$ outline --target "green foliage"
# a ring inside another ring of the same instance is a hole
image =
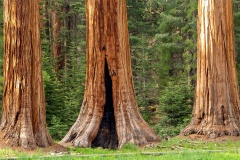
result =
[[[175,126],[169,125],[165,125],[161,120],[157,125],[153,126],[153,128],[156,132],[161,138],[173,137],[179,135],[179,134],[184,127],[186,127],[189,123],[191,119],[189,118],[191,117],[188,117],[184,118],[182,123],[178,123],[180,124]]]
[[[144,109],[141,111],[145,120],[150,123],[154,115],[151,111],[150,106],[154,106],[159,104],[158,96],[159,98],[161,96],[160,91],[167,85],[169,81],[178,82],[181,77],[188,77],[188,82],[191,87],[195,85],[196,61],[196,51],[197,31],[196,27],[197,7],[197,1],[191,0],[179,0],[175,1],[157,0],[153,0],[147,1],[143,0],[135,1],[130,0],[128,3],[128,14],[131,52],[132,60],[133,76],[136,94],[139,106]]]
[[[162,92],[161,91],[160,104],[160,111],[165,114],[163,115],[167,118],[163,120],[163,123],[174,126],[177,126],[178,124],[183,122],[184,118],[188,117],[191,112],[191,108],[190,108],[193,97],[191,92],[188,86],[184,83],[178,84],[174,84],[173,82],[169,82],[167,88],[166,86]]]
[[[62,123],[60,118],[55,116],[56,115],[53,115],[51,121],[51,127],[48,127],[49,132],[52,136],[53,137],[56,139],[60,139],[65,136],[66,132],[66,130],[67,132],[69,128],[66,124]]]
[[[159,98],[160,122],[154,126],[154,128],[160,136],[176,136],[184,126],[187,125],[190,119],[190,114],[192,109],[193,93],[193,87],[195,87],[196,61],[196,55],[197,51],[196,47],[197,37],[197,1],[193,0],[179,0],[173,1],[157,0],[159,1],[152,0],[149,7],[153,13],[156,22],[154,26],[157,30],[152,37],[151,49],[153,60],[151,65],[155,70],[155,76],[154,78],[158,87],[159,92],[158,96]],[[153,14],[147,14],[151,16]]]
[[[166,87],[162,90],[160,98],[160,108],[159,106],[161,119],[159,123],[154,127],[158,134],[163,137],[163,136],[167,135],[172,137],[178,135],[182,128],[189,123],[190,119],[190,115],[192,107],[193,97],[193,92],[192,88],[188,85],[186,80],[184,79],[177,84],[170,81]]]
[[[150,111],[149,107],[158,104],[158,88],[156,70],[154,67],[153,63],[155,60],[155,54],[157,53],[152,50],[152,38],[156,32],[156,27],[154,27],[156,24],[156,19],[155,15],[149,14],[149,2],[145,0],[127,0],[128,6],[128,20],[130,37],[131,55],[134,84],[135,86],[135,91],[139,107],[144,108],[144,110],[141,110],[143,116],[146,121],[150,122],[152,117],[152,113]]]
[[[50,133],[54,139],[59,140],[63,137],[75,121],[78,115],[82,101],[85,84],[85,62],[85,56],[85,0],[80,0],[66,1],[62,0],[54,1],[49,1],[45,0],[40,2],[48,5],[41,9],[44,27],[42,29],[42,36],[43,64],[44,83],[47,106],[47,123]],[[52,56],[52,43],[53,45],[52,26],[53,28],[51,13],[53,10],[57,12],[58,17],[60,21],[60,29],[58,39],[60,46],[60,56],[55,59]],[[58,69],[55,68],[59,66],[60,61],[62,66]]]
[[[155,36],[154,40],[155,50],[159,53],[156,57],[160,63],[159,64],[155,64],[158,72],[157,73],[162,86],[166,85],[168,81],[178,80],[182,75],[188,76],[192,76],[190,71],[195,70],[196,52],[197,31],[196,24],[197,1],[191,0],[183,0],[171,1],[159,0],[158,3],[162,9],[162,11],[158,19],[158,32]]]
[[[237,67],[238,73],[240,70],[240,1],[238,0],[234,0],[234,23],[235,29],[234,27],[235,31],[235,49],[236,55]],[[240,74],[238,74],[238,81],[240,85]]]

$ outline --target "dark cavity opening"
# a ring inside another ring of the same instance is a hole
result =
[[[225,122],[224,111],[225,113],[224,109],[224,105],[221,106],[222,119],[222,124],[225,125]]]
[[[113,101],[112,88],[112,80],[109,74],[109,71],[108,66],[106,60],[105,63],[105,79],[106,97],[106,102],[104,108],[103,119],[102,119],[98,133],[92,144],[93,147],[112,148],[117,148],[118,146],[118,139],[116,129],[114,113]]]

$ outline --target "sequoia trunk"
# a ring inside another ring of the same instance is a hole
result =
[[[233,18],[232,1],[230,0],[199,0],[198,17],[198,52],[197,75],[197,83],[195,97],[195,103],[191,123],[182,132],[182,134],[187,135],[195,133],[206,135],[209,137],[213,138],[226,135],[239,135],[240,119],[239,115],[240,115],[239,109],[240,109],[238,88],[238,84],[235,61],[234,44]]]
[[[48,133],[46,128],[45,99],[43,87],[42,68],[41,55],[42,57],[39,24],[40,21],[39,16],[39,0],[24,0],[26,1],[18,0],[4,0],[4,93],[3,97],[2,116],[0,126],[0,136],[5,140],[7,144],[14,146],[20,146],[27,149],[33,149],[37,146],[41,147],[45,147],[53,144],[53,141]]]
[[[152,142],[158,142],[160,140],[154,132],[143,119],[140,114],[135,97],[132,76],[128,32],[126,6],[126,0],[108,0],[110,1],[100,0],[96,1],[86,0],[87,32],[87,73],[86,86],[84,98],[80,113],[78,118],[68,133],[60,143],[72,142],[74,146],[90,147],[92,145],[107,148],[121,147],[128,142],[140,145]]]

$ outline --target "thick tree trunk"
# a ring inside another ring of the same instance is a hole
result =
[[[86,0],[87,32],[87,78],[85,94],[79,117],[68,133],[60,143],[72,142],[74,146],[88,147],[92,146],[100,146],[107,148],[121,147],[128,142],[140,145],[152,142],[158,142],[160,140],[154,132],[143,119],[140,114],[135,97],[132,76],[129,45],[126,6],[126,0],[111,0],[107,1],[101,0],[98,1]]]
[[[44,147],[51,145],[53,142],[46,128],[45,99],[43,87],[42,68],[41,55],[42,57],[39,24],[39,0],[24,0],[26,1],[18,0],[4,0],[4,76],[4,89],[2,113],[0,128],[0,135],[2,135],[7,143],[13,146],[20,146],[27,149],[33,149],[37,146]]]
[[[240,131],[240,108],[237,77],[235,61],[234,44],[233,18],[232,1],[220,0],[199,0],[198,33],[198,48],[197,79],[197,83],[194,108],[191,123],[182,132],[182,134],[187,135],[194,133],[206,135],[209,137],[214,138],[218,136],[231,135],[239,135]]]

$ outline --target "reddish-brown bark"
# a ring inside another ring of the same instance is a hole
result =
[[[80,113],[78,118],[68,133],[60,143],[72,142],[74,146],[90,147],[91,146],[101,146],[105,148],[114,147],[121,147],[128,142],[140,145],[153,142],[159,142],[160,140],[154,132],[143,119],[140,114],[135,97],[132,76],[128,31],[126,5],[126,0],[108,0],[110,1],[100,0],[96,1],[86,0],[87,32],[87,73],[86,86],[84,98]]]
[[[13,146],[20,146],[27,149],[33,149],[38,146],[40,147],[44,147],[54,144],[46,128],[45,98],[44,94],[42,72],[42,59],[39,23],[39,0],[24,0],[26,1],[18,0],[4,0],[4,79],[4,90],[2,112],[2,116],[0,126],[0,135],[4,134],[4,138],[5,142]]]
[[[198,17],[198,52],[197,75],[197,83],[195,97],[195,103],[191,123],[182,132],[182,134],[187,135],[195,133],[206,135],[209,137],[213,138],[226,135],[240,135],[240,107],[237,76],[235,60],[234,37],[234,31],[232,1],[230,0],[199,0]]]

